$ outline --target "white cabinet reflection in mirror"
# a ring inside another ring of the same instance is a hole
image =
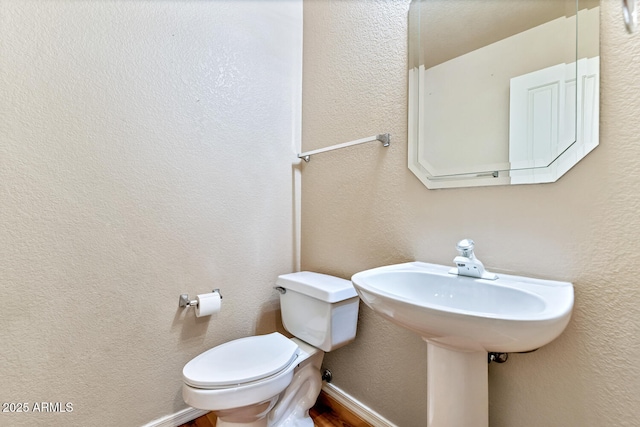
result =
[[[510,79],[510,94],[509,154],[511,183],[542,183],[555,181],[598,145],[599,125],[598,121],[599,113],[599,57],[582,59],[573,64],[560,64]]]

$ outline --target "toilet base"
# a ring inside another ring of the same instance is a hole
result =
[[[253,422],[243,423],[238,423],[230,422],[219,419],[216,420],[216,427],[268,427],[267,421],[266,417],[259,420]]]
[[[268,427],[267,421],[266,417],[259,420],[253,422],[245,423],[237,423],[225,421],[218,419],[216,421],[216,427]]]
[[[226,406],[230,409],[214,409],[211,398],[219,391],[199,390],[183,384],[183,397],[186,403],[194,407],[202,409],[210,409],[217,417],[217,427],[314,427],[313,421],[309,415],[309,410],[315,403],[322,387],[321,368],[324,352],[296,338],[291,338],[299,346],[301,362],[281,380],[289,384],[281,393],[263,402],[246,406],[234,407]],[[237,399],[244,402],[250,399]]]
[[[315,425],[309,415],[309,409],[313,407],[320,393],[322,385],[322,380],[320,370],[324,356],[324,352],[315,348],[296,338],[292,338],[302,350],[309,354],[309,357],[300,364],[294,372],[294,376],[290,384],[281,395],[274,409],[270,412],[268,417],[269,421],[267,427],[312,427]]]
[[[214,411],[217,417],[216,423],[216,427],[268,427],[268,423],[267,416],[274,406],[277,400],[277,396],[263,403],[262,403],[241,408],[236,408],[229,410],[222,410]]]

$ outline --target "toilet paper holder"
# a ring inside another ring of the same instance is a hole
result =
[[[190,300],[189,295],[187,294],[181,294],[179,298],[179,307],[187,307],[185,308],[192,307],[197,307],[198,305],[198,301],[196,300]],[[220,296],[220,300],[224,297],[220,294],[220,289],[215,289],[211,292],[216,293]]]

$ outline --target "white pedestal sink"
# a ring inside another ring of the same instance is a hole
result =
[[[488,379],[487,352],[524,352],[534,350],[550,342],[560,335],[570,320],[574,297],[572,283],[502,275],[495,281],[449,274],[450,267],[417,262],[375,268],[355,274],[352,281],[361,299],[379,315],[422,336],[427,343],[427,383],[428,427],[488,427]]]

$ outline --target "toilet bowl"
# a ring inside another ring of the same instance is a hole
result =
[[[189,406],[212,411],[217,415],[217,427],[314,427],[308,411],[315,403],[322,385],[320,370],[325,351],[331,351],[352,341],[355,337],[359,299],[350,281],[317,273],[302,272],[279,276],[276,285],[281,294],[281,309],[285,328],[296,337],[290,339],[277,332],[269,334],[237,339],[217,346],[197,356],[185,365],[183,372],[183,399]]]

